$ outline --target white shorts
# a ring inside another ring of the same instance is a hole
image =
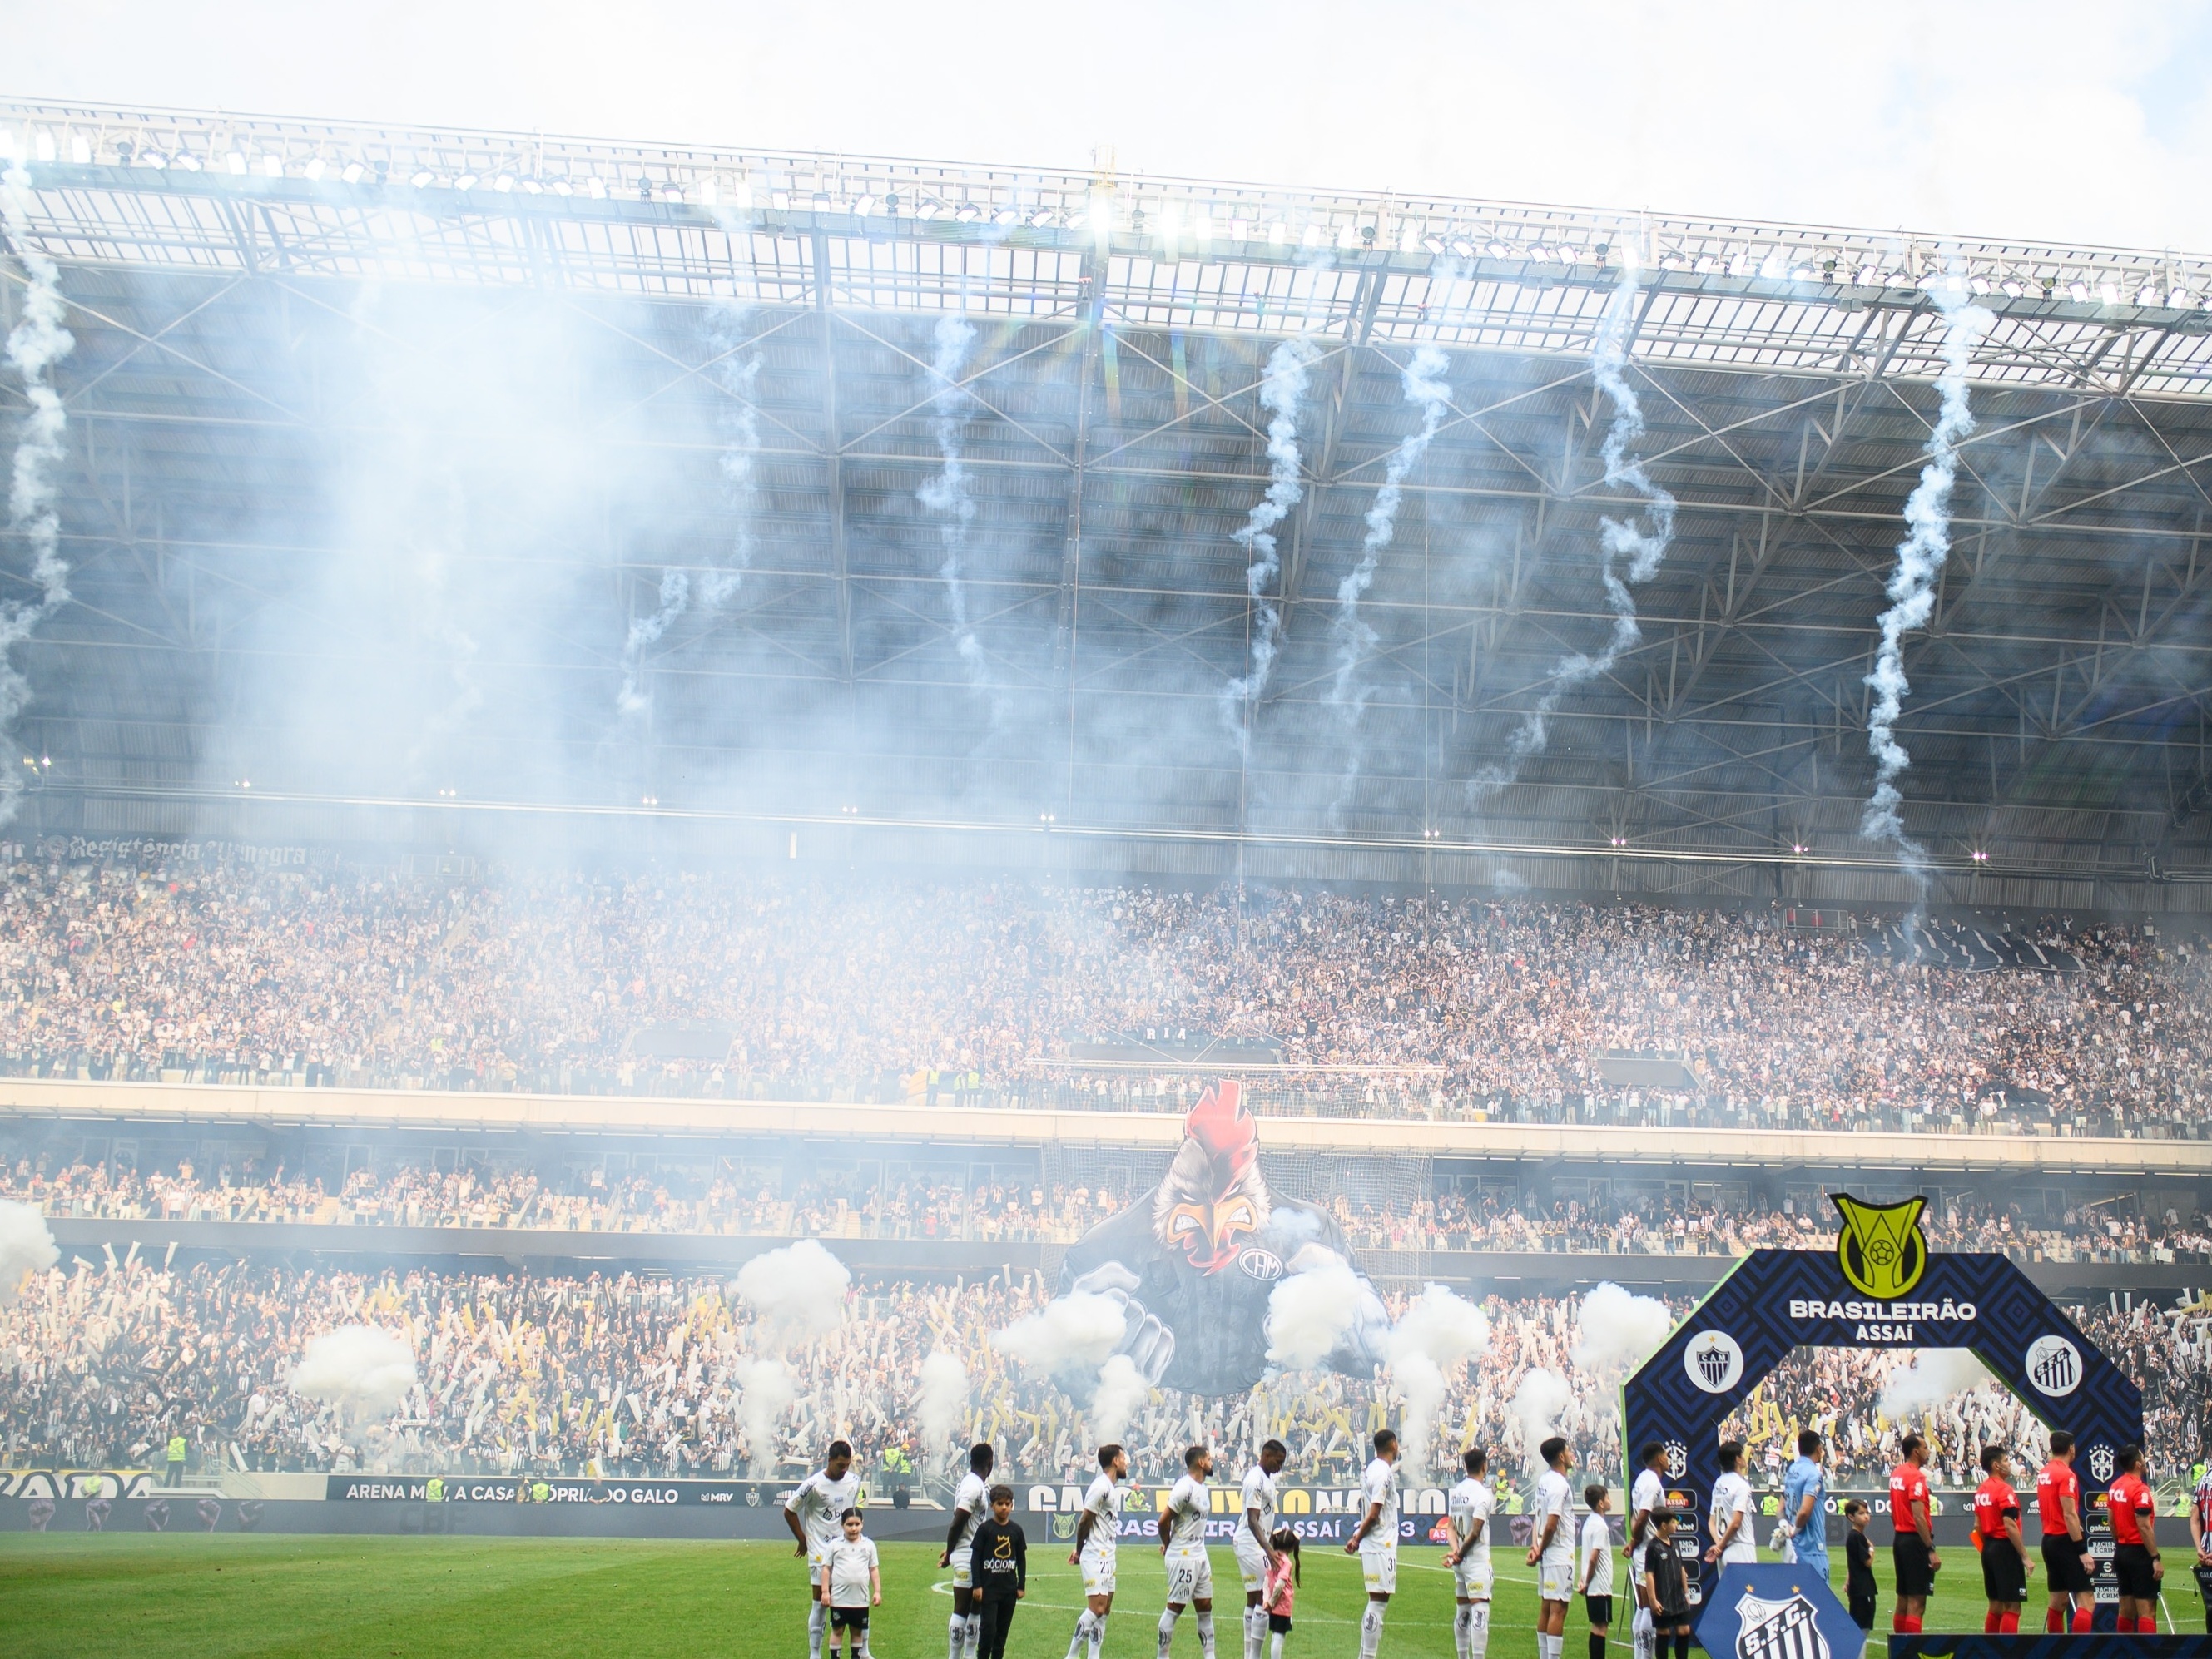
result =
[[[1554,1557],[1547,1553],[1540,1557],[1538,1564],[1540,1599],[1547,1601],[1567,1602],[1572,1598],[1575,1577],[1573,1561],[1571,1556]]]
[[[1494,1584],[1494,1570],[1492,1562],[1488,1559],[1462,1558],[1453,1568],[1456,1599],[1466,1601],[1487,1601],[1492,1598]]]
[[[1167,1603],[1179,1607],[1196,1600],[1212,1601],[1213,1590],[1210,1557],[1204,1547],[1170,1548],[1164,1562],[1168,1582]]]
[[[964,1542],[953,1551],[951,1565],[953,1575],[952,1583],[956,1589],[965,1589],[971,1588],[972,1550],[969,1542]]]
[[[1238,1566],[1243,1589],[1248,1593],[1264,1592],[1268,1565],[1267,1555],[1261,1551],[1246,1527],[1238,1533],[1233,1545],[1233,1552]]]
[[[1390,1595],[1395,1592],[1398,1560],[1397,1540],[1390,1539],[1378,1543],[1363,1540],[1358,1552],[1364,1588],[1368,1594]]]
[[[1116,1586],[1117,1548],[1110,1541],[1103,1546],[1087,1541],[1079,1556],[1085,1596],[1088,1597],[1114,1595]]]

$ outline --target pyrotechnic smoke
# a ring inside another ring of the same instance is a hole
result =
[[[1577,1320],[1577,1342],[1571,1355],[1577,1368],[1599,1376],[1616,1377],[1635,1368],[1663,1344],[1673,1328],[1673,1317],[1663,1303],[1651,1297],[1632,1294],[1618,1285],[1606,1281],[1595,1287],[1583,1300]]]
[[[1548,1369],[1538,1367],[1526,1372],[1510,1408],[1522,1431],[1524,1463],[1532,1472],[1544,1468],[1539,1448],[1543,1441],[1558,1431],[1560,1419],[1572,1401],[1571,1390],[1564,1378]]]
[[[9,498],[9,530],[28,546],[36,597],[0,605],[0,741],[4,739],[31,695],[28,682],[12,661],[12,650],[69,599],[67,567],[58,553],[58,473],[64,458],[65,410],[52,380],[53,367],[74,348],[74,337],[61,325],[65,313],[56,263],[32,245],[29,234],[32,181],[20,163],[0,175],[0,225],[29,277],[18,320],[8,337],[4,353],[20,375],[29,409],[19,428]],[[12,765],[0,769],[0,823],[12,817],[20,804],[21,777]]]
[[[756,1468],[771,1468],[775,1454],[774,1438],[777,1424],[797,1395],[788,1369],[779,1358],[739,1358],[731,1366],[731,1375],[740,1390],[738,1406],[738,1419]]]
[[[1443,353],[1433,346],[1422,345],[1401,373],[1404,397],[1421,410],[1419,425],[1402,440],[1387,463],[1383,483],[1367,514],[1360,561],[1340,584],[1334,631],[1337,666],[1329,700],[1349,707],[1351,718],[1356,723],[1370,695],[1363,686],[1355,692],[1352,683],[1358,666],[1375,641],[1376,633],[1358,615],[1359,602],[1372,584],[1381,552],[1392,542],[1404,482],[1433,440],[1448,406],[1449,387],[1443,378],[1449,364]]]
[[[1899,813],[1902,798],[1894,781],[1910,765],[1910,757],[1893,732],[1909,684],[1903,670],[1902,640],[1906,631],[1924,626],[1933,609],[1935,583],[1949,552],[1950,501],[1957,470],[1957,444],[1974,429],[1966,380],[1973,351],[1996,320],[1990,311],[1970,301],[1964,286],[1954,277],[1937,284],[1932,293],[1944,321],[1942,350],[1945,367],[1938,380],[1939,414],[1926,446],[1927,461],[1904,510],[1909,533],[1898,548],[1897,565],[1885,589],[1892,605],[1878,619],[1881,635],[1873,671],[1864,680],[1875,694],[1869,715],[1869,750],[1876,763],[1876,784],[1862,817],[1861,835],[1869,840],[1890,840],[1923,896],[1927,887],[1926,850],[1905,833]]]
[[[1614,625],[1606,645],[1596,655],[1576,652],[1555,664],[1546,692],[1507,742],[1507,759],[1479,773],[1474,781],[1478,793],[1491,793],[1511,782],[1526,759],[1545,749],[1548,720],[1568,691],[1606,672],[1641,638],[1632,588],[1656,575],[1674,534],[1677,504],[1673,495],[1651,480],[1642,462],[1627,453],[1645,430],[1638,398],[1626,377],[1629,331],[1638,290],[1636,269],[1626,269],[1602,319],[1593,356],[1593,378],[1615,411],[1601,450],[1606,485],[1632,489],[1645,499],[1643,520],[1601,517],[1601,577]]]
[[[27,1275],[52,1268],[58,1260],[58,1249],[42,1212],[33,1205],[10,1200],[0,1200],[0,1306],[13,1305]]]
[[[1342,1261],[1334,1261],[1280,1279],[1270,1294],[1265,1325],[1268,1362],[1287,1370],[1304,1370],[1321,1365],[1357,1326],[1364,1291],[1355,1271]]]
[[[395,1409],[417,1381],[416,1362],[410,1345],[400,1336],[379,1328],[359,1324],[345,1326],[312,1339],[286,1382],[295,1393],[337,1407],[349,1421],[367,1421],[386,1417]]]
[[[623,714],[643,714],[651,702],[641,684],[643,653],[695,604],[710,615],[739,590],[754,556],[753,526],[757,490],[754,470],[759,446],[757,416],[753,400],[762,359],[757,352],[739,362],[750,304],[731,299],[713,308],[708,325],[709,345],[715,355],[714,374],[727,396],[723,418],[726,438],[719,463],[734,530],[727,562],[711,564],[695,574],[672,567],[664,569],[655,611],[630,622],[622,653],[623,684],[617,701]]]
[[[744,1264],[736,1279],[736,1295],[757,1317],[764,1346],[786,1346],[833,1331],[842,1325],[851,1276],[845,1266],[816,1240],[806,1239],[758,1255]]]
[[[969,1376],[964,1364],[954,1354],[941,1350],[931,1352],[921,1366],[918,1413],[922,1453],[937,1457],[965,1420],[969,1400]]]
[[[954,623],[956,647],[973,684],[980,690],[989,690],[989,673],[982,649],[971,625],[962,571],[969,527],[975,511],[961,454],[963,428],[972,398],[959,383],[976,331],[963,319],[947,314],[936,322],[931,374],[934,385],[933,427],[942,459],[942,469],[916,493],[924,508],[940,517],[939,536],[945,556],[939,572]]]
[[[1991,1375],[1972,1352],[1964,1350],[1930,1350],[1920,1352],[1909,1364],[1902,1365],[1888,1374],[1877,1399],[1877,1412],[1893,1422],[1905,1419],[1992,1382]]]
[[[1127,1333],[1127,1318],[1122,1304],[1112,1297],[1091,1291],[1078,1291],[1055,1298],[994,1334],[993,1344],[1017,1362],[1057,1376],[1087,1376],[1099,1372]]]
[[[1222,713],[1243,759],[1249,760],[1249,741],[1243,718],[1245,709],[1262,695],[1271,674],[1280,625],[1280,610],[1267,595],[1280,568],[1275,528],[1303,496],[1297,437],[1297,414],[1316,349],[1306,339],[1282,341],[1270,356],[1261,389],[1261,402],[1270,416],[1267,431],[1268,489],[1232,538],[1246,549],[1248,593],[1257,610],[1257,628],[1251,645],[1248,673],[1229,682],[1223,693]]]
[[[1132,1359],[1125,1355],[1115,1354],[1106,1360],[1091,1402],[1090,1418],[1093,1437],[1102,1443],[1122,1439],[1137,1410],[1146,1402],[1150,1389]]]
[[[1432,1283],[1411,1301],[1389,1333],[1389,1357],[1391,1376],[1406,1398],[1401,1428],[1407,1468],[1418,1471],[1427,1466],[1431,1433],[1446,1389],[1445,1369],[1480,1355],[1488,1348],[1491,1326],[1484,1311],[1446,1288]]]

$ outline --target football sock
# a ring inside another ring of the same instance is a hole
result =
[[[948,1628],[948,1659],[962,1659],[966,1632],[966,1614],[956,1613],[950,1619]]]
[[[2001,1616],[1995,1609],[1985,1611],[1984,1620],[1984,1633],[1998,1633]]]
[[[1688,1632],[1679,1632],[1674,1638],[1674,1650],[1675,1659],[1690,1659],[1692,1639]]]
[[[1456,1659],[1474,1659],[1472,1650],[1473,1627],[1473,1606],[1463,1602],[1455,1608],[1453,1627],[1454,1648]]]
[[[1171,1649],[1172,1638],[1179,1611],[1171,1606],[1164,1609],[1158,1623],[1158,1650],[1160,1659],[1167,1659]]]
[[[1382,1605],[1370,1600],[1361,1622],[1359,1651],[1362,1659],[1376,1659],[1382,1633],[1384,1619]]]
[[[982,1619],[979,1602],[971,1601],[972,1611],[968,1615],[966,1620],[964,1652],[967,1659],[977,1659],[982,1640]]]
[[[2071,1627],[2073,1633],[2089,1633],[2093,1628],[2093,1607],[2089,1606],[2081,1606],[2075,1610],[2072,1620]]]
[[[810,1659],[821,1659],[825,1631],[828,1620],[828,1610],[823,1602],[817,1599],[811,1605],[808,1620],[808,1642]]]
[[[1491,1604],[1486,1601],[1475,1602],[1469,1609],[1469,1644],[1468,1659],[1486,1659],[1487,1641],[1490,1627]]]
[[[1088,1659],[1099,1659],[1109,1615],[1106,1613],[1094,1614],[1094,1623],[1089,1647]]]
[[[1252,1606],[1246,1608],[1243,1617],[1243,1647],[1244,1659],[1261,1659],[1267,1632],[1266,1612],[1259,1607]]]
[[[2016,1613],[2006,1613],[2000,1616],[1998,1629],[1999,1633],[2014,1634],[2019,1631],[2020,1614]]]
[[[1588,1635],[1588,1646],[1589,1659],[1606,1659],[1607,1638],[1604,1633],[1593,1630]]]
[[[1096,1621],[1095,1615],[1086,1607],[1079,1613],[1066,1653],[1066,1659],[1079,1659],[1089,1645]]]
[[[1271,1650],[1270,1659],[1283,1659],[1285,1636],[1284,1632],[1273,1632],[1271,1639]]]
[[[1203,1659],[1216,1659],[1216,1638],[1213,1615],[1210,1610],[1200,1610],[1196,1614],[1196,1627]]]
[[[2045,1631],[2050,1633],[2061,1633],[2064,1628],[2063,1615],[2061,1609],[2055,1607],[2047,1607],[2045,1616]]]

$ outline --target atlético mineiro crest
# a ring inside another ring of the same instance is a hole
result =
[[[1746,1592],[1737,1604],[1740,1624],[1735,1659],[1831,1659],[1829,1645],[1818,1627],[1814,1604],[1800,1593],[1783,1601],[1768,1601]]]

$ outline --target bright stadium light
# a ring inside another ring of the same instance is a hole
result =
[[[358,161],[349,162],[342,171],[340,176],[343,182],[349,185],[357,184],[364,175],[365,169]]]

